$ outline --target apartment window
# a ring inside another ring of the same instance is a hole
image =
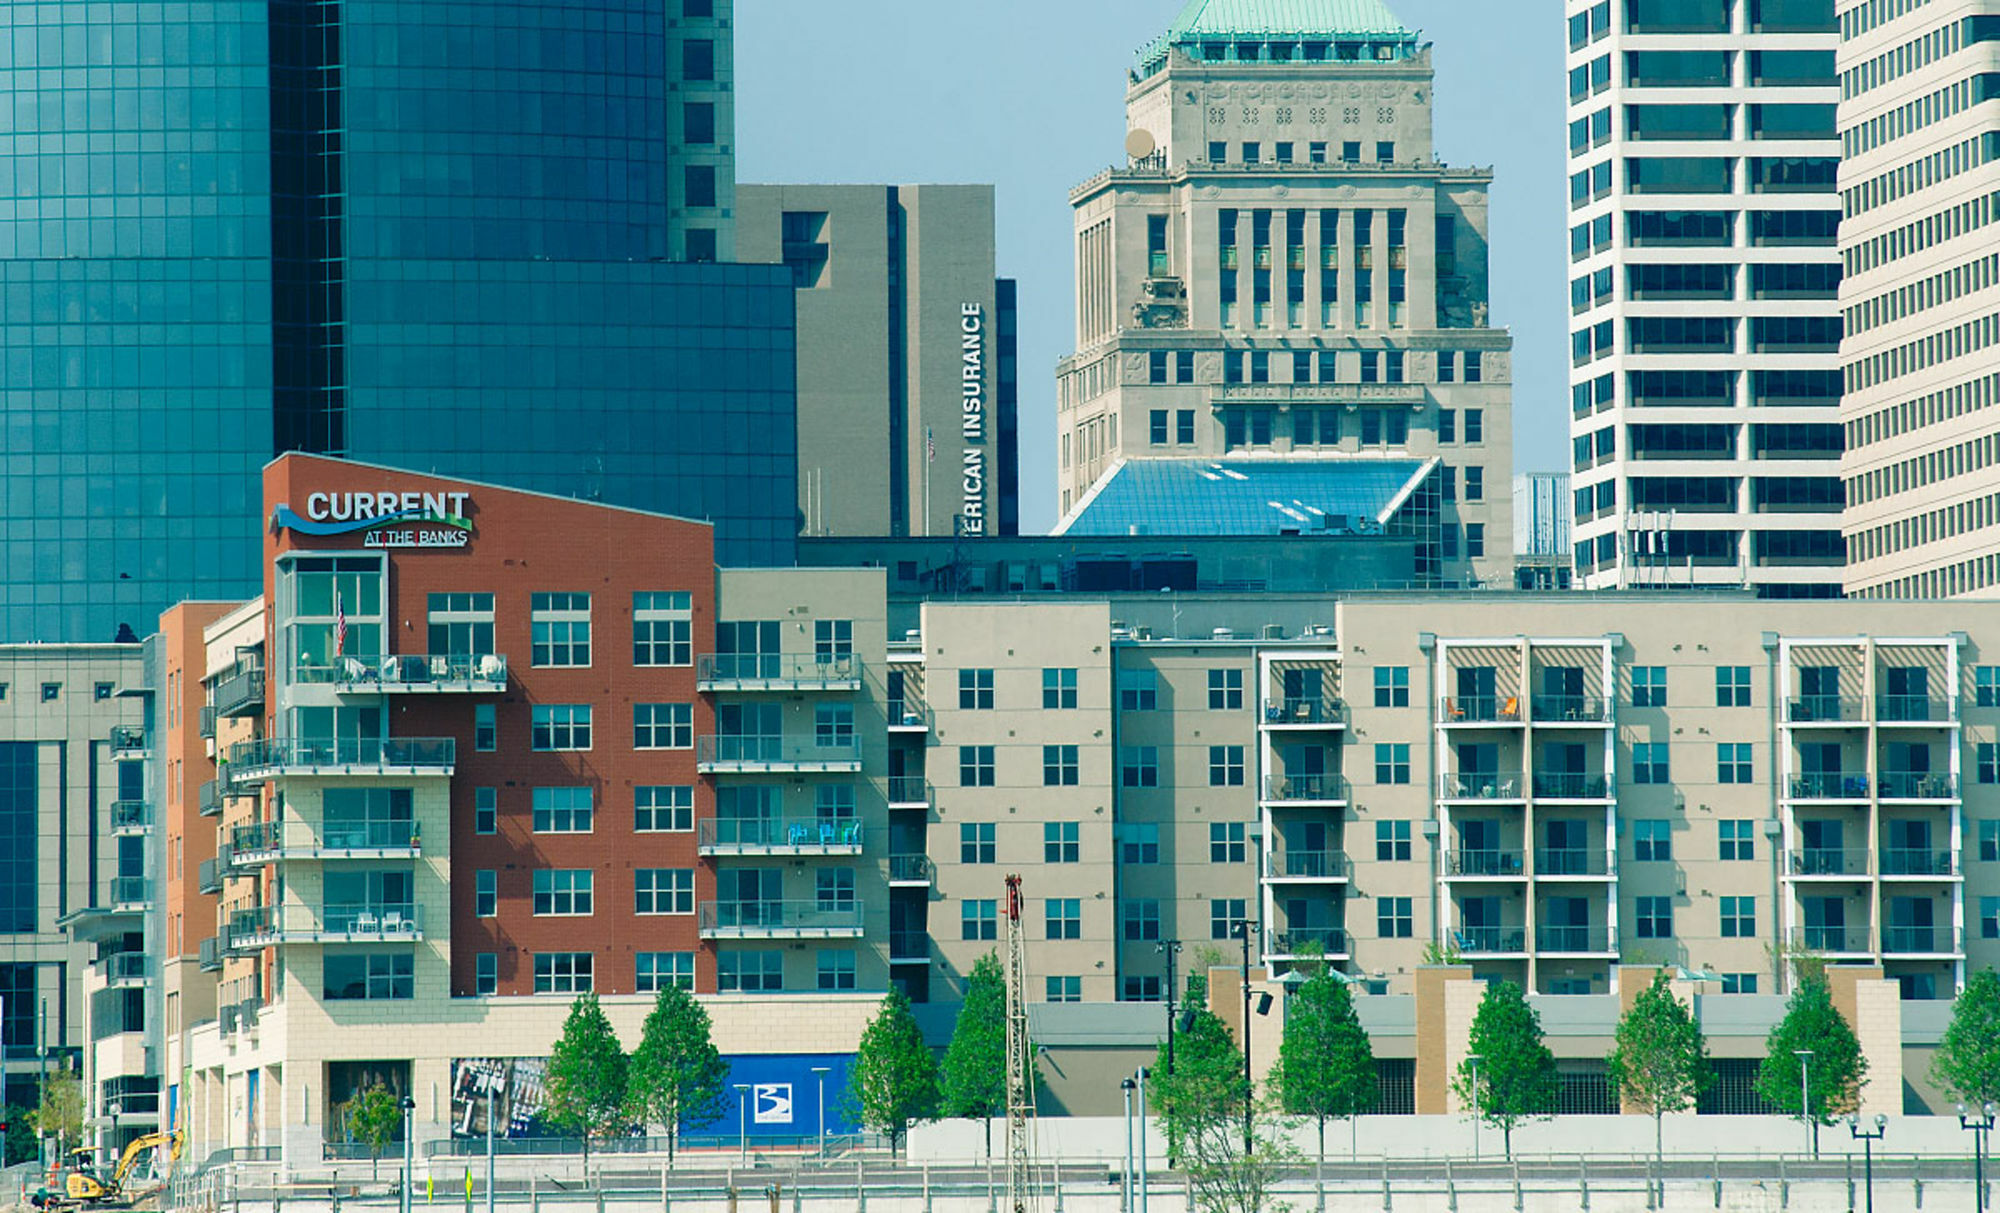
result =
[[[997,902],[991,899],[969,899],[961,902],[961,938],[965,940],[980,940],[989,941],[997,938]]]
[[[1484,501],[1483,476],[1483,468],[1476,466],[1464,467],[1464,499],[1469,502]]]
[[[1752,747],[1750,743],[1717,743],[1718,769],[1718,782],[1725,784],[1748,784],[1753,782]]]
[[[1757,993],[1758,985],[1758,975],[1754,973],[1724,973],[1720,975],[1720,994],[1736,994],[1753,995]]]
[[[849,748],[855,744],[853,704],[820,704],[815,707],[815,745],[820,748]]]
[[[1726,819],[1718,821],[1718,859],[1727,861],[1732,860],[1746,861],[1755,859],[1755,846],[1753,830],[1754,821],[1748,819]]]
[[[1669,782],[1668,742],[1646,742],[1633,744],[1633,782],[1637,784],[1665,784]]]
[[[959,706],[960,710],[989,710],[995,707],[994,684],[994,670],[987,668],[967,668],[958,670]]]
[[[1070,898],[1053,898],[1045,900],[1045,938],[1052,940],[1071,940],[1080,939],[1081,933],[1080,899]]]
[[[492,995],[497,993],[497,981],[498,957],[496,953],[485,952],[475,954],[475,975],[473,994],[478,995]]]
[[[967,865],[990,864],[996,862],[996,826],[992,823],[961,823],[959,828],[961,852],[960,862]]]
[[[1072,1003],[1081,1001],[1081,976],[1045,976],[1045,1001],[1053,1003]]]
[[[1448,444],[1457,442],[1457,414],[1455,409],[1440,409],[1437,415],[1437,423],[1438,439],[1441,444]]]
[[[532,789],[533,829],[534,833],[591,833],[593,828],[593,795],[590,786],[574,787],[536,787]]]
[[[1377,932],[1379,938],[1410,938],[1413,934],[1413,899],[1409,897],[1378,897],[1376,901],[1377,907]]]
[[[1177,444],[1190,445],[1195,442],[1195,414],[1193,410],[1176,410],[1175,421],[1175,440]],[[1179,382],[1191,382],[1192,368],[1190,363],[1188,377]]]
[[[1395,158],[1395,144],[1391,141],[1377,141],[1376,146],[1376,159],[1378,163],[1385,164],[1393,163]]]
[[[694,988],[694,952],[640,952],[635,954],[636,990],[642,993],[655,992],[673,985],[691,992]]]
[[[497,789],[489,787],[475,788],[475,806],[474,819],[475,833],[487,835],[497,833]]]
[[[1750,666],[1718,666],[1715,671],[1716,703],[1718,707],[1746,707],[1750,705]]]
[[[1719,898],[1721,921],[1721,937],[1726,938],[1754,938],[1756,933],[1755,896],[1723,896]]]
[[[692,723],[692,705],[673,703],[639,703],[634,705],[634,749],[687,749],[693,746]]]
[[[1160,856],[1158,823],[1128,823],[1121,824],[1118,828],[1120,840],[1120,861],[1125,864],[1157,864]]]
[[[537,751],[588,751],[591,747],[592,706],[586,705],[534,705],[531,710],[531,748]]]
[[[1247,921],[1246,899],[1211,899],[1211,939],[1224,940],[1236,938],[1239,923]]]
[[[1243,670],[1234,668],[1224,668],[1207,670],[1208,710],[1240,710],[1243,705]]]
[[[822,911],[839,910],[852,910],[856,908],[856,893],[855,870],[850,867],[822,867],[815,872],[815,891],[817,908]]]
[[[1639,939],[1671,939],[1673,935],[1673,913],[1671,896],[1640,896],[1635,899],[1636,932]]]
[[[538,592],[531,595],[531,662],[536,667],[581,667],[590,665],[590,594]]]
[[[685,915],[694,913],[694,873],[692,869],[663,868],[635,868],[635,913],[642,915],[664,914]]]
[[[1465,526],[1465,549],[1468,560],[1485,557],[1485,544],[1484,540],[1485,524],[1478,522],[1467,522]]]
[[[684,832],[692,830],[692,810],[693,788],[687,785],[643,785],[635,787],[635,832]]]
[[[533,874],[533,913],[537,916],[587,916],[592,914],[594,872],[590,869],[536,869]]]
[[[1124,711],[1149,711],[1157,709],[1157,672],[1150,668],[1120,669],[1118,677],[1120,709]]]
[[[2000,744],[1989,742],[1979,742],[1976,747],[1976,779],[1979,784],[1993,784],[2000,783]]]
[[[1375,783],[1385,785],[1408,785],[1411,781],[1410,745],[1406,743],[1376,743],[1374,747],[1375,767]]]
[[[717,986],[719,992],[777,992],[783,989],[783,952],[774,950],[725,950],[717,954],[718,977]]]
[[[964,787],[991,787],[995,785],[995,751],[993,746],[958,746],[960,785]]]
[[[474,742],[475,750],[481,752],[493,752],[497,746],[497,714],[496,705],[490,704],[475,705]]]
[[[1671,823],[1664,819],[1641,819],[1633,821],[1633,856],[1636,861],[1670,861],[1672,857]]]
[[[1328,145],[1326,141],[1308,141],[1308,162],[1312,164],[1327,164]]]
[[[1120,1001],[1135,1002],[1163,1002],[1162,977],[1154,976],[1127,976],[1122,979],[1120,997]]]
[[[1631,671],[1632,680],[1631,703],[1633,707],[1664,707],[1666,703],[1666,668],[1659,666],[1634,666]]]
[[[1048,822],[1043,825],[1044,841],[1044,862],[1050,864],[1072,864],[1080,862],[1080,830],[1077,822]]]
[[[1121,938],[1126,941],[1157,941],[1160,937],[1160,902],[1155,899],[1128,898],[1121,901]]]
[[[1483,410],[1469,408],[1464,411],[1464,441],[1469,444],[1483,443]],[[1479,356],[1477,351],[1467,351],[1466,356],[1466,383],[1479,382]]]
[[[1378,666],[1373,669],[1374,691],[1374,707],[1409,707],[1410,669],[1405,666]]]
[[[1260,143],[1253,141],[1241,143],[1242,158],[1244,164],[1255,164],[1259,162],[1261,152]]]
[[[1386,862],[1408,861],[1412,858],[1411,823],[1407,820],[1382,820],[1375,822],[1376,860]]]
[[[1149,351],[1148,362],[1148,383],[1155,385],[1163,385],[1168,382],[1169,370],[1169,351],[1161,350]],[[1166,410],[1156,410],[1153,414],[1157,431],[1162,435],[1156,441],[1165,442]]]
[[[635,592],[633,596],[634,666],[686,666],[692,663],[691,634],[691,594],[687,592]]]
[[[1079,747],[1075,745],[1046,745],[1042,747],[1043,765],[1043,786],[1076,786],[1079,781]]]
[[[1978,666],[1974,668],[1975,682],[1975,706],[1986,707],[2000,706],[2000,666]]]
[[[1078,705],[1078,670],[1074,668],[1044,668],[1042,672],[1042,707],[1047,710],[1075,709]]]
[[[1120,776],[1121,786],[1129,788],[1150,788],[1159,786],[1158,749],[1153,746],[1127,746],[1120,749]]]
[[[1215,863],[1244,863],[1247,859],[1247,834],[1245,822],[1211,823],[1209,827],[1210,845],[1210,862]]]
[[[494,917],[497,913],[497,872],[493,870],[479,870],[475,872],[474,893],[474,909],[475,917]]]
[[[857,988],[857,969],[855,952],[851,949],[818,949],[816,960],[816,984],[820,991],[849,991]]]
[[[593,984],[593,954],[589,952],[551,952],[534,955],[534,991],[538,994],[577,994],[590,992]]]
[[[1980,820],[1977,824],[1978,852],[1980,860],[1986,862],[2000,861],[2000,820]]]
[[[1371,350],[1360,352],[1360,382],[1364,384],[1372,384],[1380,382],[1380,352]]]
[[[1211,163],[1220,164],[1227,161],[1227,144],[1223,141],[1209,141],[1208,146],[1208,154],[1207,158]]]
[[[41,687],[41,702],[46,703],[59,701],[61,686],[60,682],[44,682]]]
[[[1361,143],[1357,141],[1343,141],[1341,147],[1341,158],[1343,162],[1350,164],[1358,164],[1361,159]]]
[[[1242,786],[1244,782],[1244,747],[1239,745],[1209,746],[1209,785],[1213,787],[1231,787]]]

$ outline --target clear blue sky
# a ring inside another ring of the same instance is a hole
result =
[[[738,173],[741,181],[771,183],[992,183],[997,187],[999,272],[1020,281],[1022,530],[1043,532],[1054,522],[1054,363],[1071,349],[1073,256],[1067,189],[1122,158],[1124,86],[1134,50],[1169,24],[1183,0],[737,0],[736,35]],[[1450,163],[1494,166],[1493,323],[1512,327],[1517,347],[1515,397],[1517,470],[1553,470],[1567,466],[1563,28],[1556,0],[1387,0],[1393,10],[1435,45],[1438,152]]]

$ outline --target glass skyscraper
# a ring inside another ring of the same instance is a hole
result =
[[[0,328],[0,639],[109,639],[126,623],[140,633],[173,600],[254,593],[257,555],[239,539],[259,504],[258,468],[279,450],[303,449],[713,520],[726,564],[789,563],[796,531],[793,294],[785,267],[730,265],[732,185],[728,0],[561,0],[438,4],[381,0],[219,0],[205,4],[0,4]]]

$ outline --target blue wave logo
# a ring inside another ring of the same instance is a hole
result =
[[[287,529],[311,536],[329,536],[369,530],[402,522],[433,522],[466,530],[471,530],[470,520],[420,508],[400,511],[390,514],[346,521],[316,522],[304,518],[282,503],[274,509],[271,525],[272,530]]]

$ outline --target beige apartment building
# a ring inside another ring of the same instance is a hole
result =
[[[2000,219],[2000,173],[1993,73],[2000,68],[2000,45],[1993,29],[2000,7],[1990,0],[1845,0],[1839,5],[1840,169],[1844,396],[1846,593],[1862,597],[1995,597],[2000,585],[2000,461],[1992,412],[2000,390],[2000,264],[1992,250],[1991,225]]]

